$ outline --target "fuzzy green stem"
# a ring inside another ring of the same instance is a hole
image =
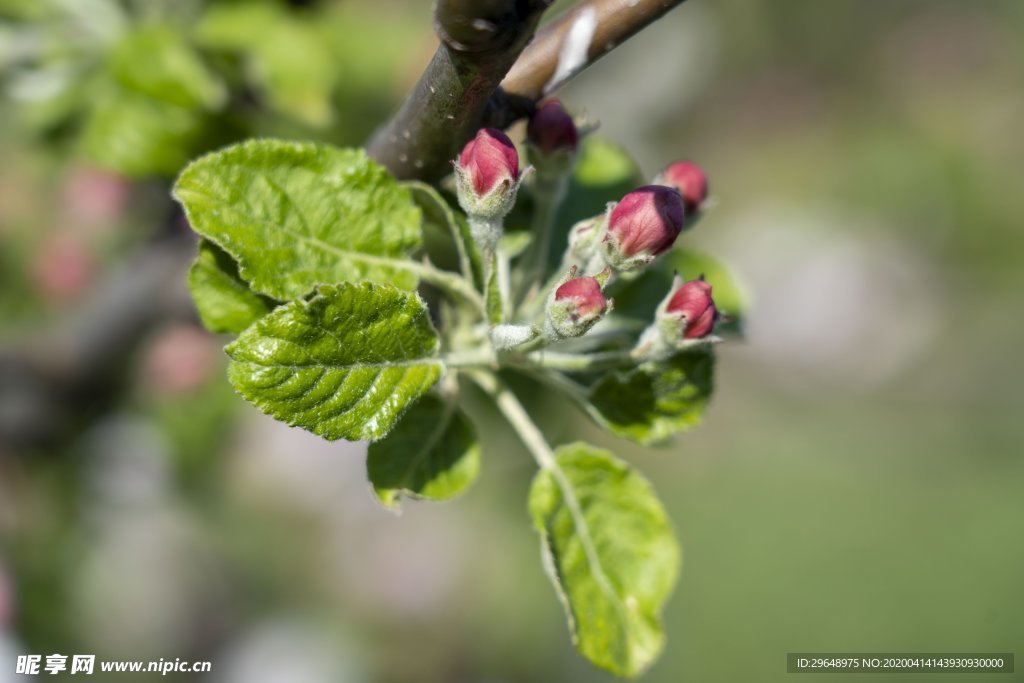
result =
[[[492,373],[478,371],[470,373],[471,378],[491,397],[541,468],[553,472],[560,481],[565,479],[564,475],[558,467],[551,449],[546,439],[513,392],[509,389]]]
[[[404,265],[406,269],[416,273],[422,280],[439,288],[453,297],[460,298],[470,303],[486,317],[486,310],[485,301],[470,281],[456,274],[439,269],[428,263],[411,262]]]
[[[474,278],[474,268],[468,250],[465,237],[459,227],[455,214],[451,208],[429,184],[415,180],[411,180],[401,183],[405,186],[421,193],[433,201],[437,207],[442,213],[456,248],[460,265],[460,270],[464,278],[472,282]]]
[[[488,347],[471,350],[453,352],[441,357],[446,366],[450,368],[478,368],[491,367],[496,364],[496,360],[494,350]]]
[[[568,174],[551,175],[537,172],[534,190],[534,209],[531,230],[533,241],[522,262],[521,277],[517,291],[516,300],[518,304],[524,303],[534,296],[547,276],[547,270],[553,227],[558,210],[566,194],[568,187]]]
[[[588,399],[588,389],[559,372],[552,372],[545,368],[529,365],[515,366],[515,370],[528,376],[541,383],[563,392],[585,410]]]
[[[498,325],[503,323],[505,318],[503,299],[499,277],[498,257],[494,249],[484,250],[485,274],[485,298],[486,319],[490,325]]]
[[[511,273],[510,260],[507,253],[499,247],[496,251],[496,262],[498,289],[503,311],[502,322],[508,322],[508,314],[512,311],[511,294]]]
[[[536,351],[528,355],[527,359],[533,364],[542,367],[570,372],[584,372],[603,369],[612,369],[636,364],[638,361],[631,350],[618,350],[586,354],[578,354],[542,351]]]
[[[496,249],[504,230],[504,217],[497,219],[479,216],[469,213],[467,217],[467,221],[471,235],[482,253],[492,252]]]
[[[491,373],[477,372],[471,376],[482,389],[492,397],[499,409],[517,433],[541,469],[549,473],[560,490],[587,561],[603,591],[614,596],[614,590],[602,568],[602,562],[574,486],[558,463],[552,450],[543,434],[533,421],[514,393]]]

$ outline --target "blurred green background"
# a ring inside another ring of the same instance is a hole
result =
[[[183,160],[238,137],[270,134],[359,144],[397,104],[434,49],[429,5],[417,2],[0,2],[0,343],[0,681],[13,680],[16,654],[95,653],[101,658],[211,660],[212,673],[177,678],[235,683],[607,681],[572,651],[560,606],[541,569],[524,502],[534,464],[502,423],[486,423],[484,474],[465,497],[447,504],[408,504],[398,517],[376,506],[365,481],[363,447],[330,443],[270,421],[235,397],[224,379],[220,341],[197,328],[175,266],[160,281],[134,281],[131,266],[189,241],[165,191]],[[627,147],[649,176],[674,158],[692,158],[707,169],[716,206],[684,241],[723,257],[745,285],[750,301],[745,340],[730,340],[721,350],[717,394],[702,427],[665,448],[646,450],[603,436],[579,414],[546,409],[542,396],[529,406],[555,441],[581,434],[631,460],[655,483],[685,547],[683,577],[666,613],[669,646],[644,681],[784,681],[787,651],[1024,652],[1024,324],[1020,301],[1024,283],[1024,4],[1018,1],[692,0],[571,83],[561,99],[602,124],[600,134]],[[137,342],[104,351],[88,344],[98,310],[117,317],[139,307],[160,313]],[[203,88],[175,88],[181,73],[194,84],[196,68],[212,74]],[[973,676],[935,675],[927,680],[975,680]],[[201,63],[173,51],[188,44]],[[97,357],[91,372],[67,370]]]

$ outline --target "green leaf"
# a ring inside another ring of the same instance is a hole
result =
[[[100,89],[93,93],[96,103],[85,122],[80,141],[83,154],[99,165],[132,177],[173,174],[180,170],[200,143],[203,133],[204,116],[201,112],[184,108],[139,94],[120,90]]]
[[[445,366],[437,356],[439,342],[425,306],[417,294],[405,292],[389,285],[347,283],[335,286],[322,286],[315,297],[282,305],[249,327],[226,350],[231,359],[227,373],[236,390],[260,409],[278,419],[331,440],[380,439],[391,430],[405,411],[435,383]]]
[[[321,127],[331,123],[334,117],[331,99],[333,89],[339,78],[339,65],[330,41],[331,36],[321,18],[300,16],[278,3],[256,3],[214,4],[202,16],[195,30],[197,40],[205,47],[239,53],[245,57],[247,77],[263,95],[272,109],[294,117],[310,125]]]
[[[196,52],[185,40],[184,36],[169,26],[149,25],[127,34],[112,50],[109,59],[111,73],[122,87],[168,103],[187,108],[200,108],[217,109],[225,103],[226,91],[223,85],[206,66]]]
[[[184,207],[193,230],[224,248],[238,263],[240,274],[255,290],[279,300],[299,299],[319,284],[366,280],[385,281],[410,290],[417,286],[416,265],[405,257],[420,244],[420,213],[405,190],[382,167],[369,159],[361,150],[341,149],[330,146],[272,140],[253,140],[207,155],[190,164],[179,177],[172,194]]]
[[[614,434],[645,445],[662,441],[677,433],[686,431],[699,424],[713,391],[714,353],[707,349],[695,349],[682,352],[664,361],[646,363],[632,370],[611,372],[598,381],[590,391],[588,411],[599,423]]]
[[[237,334],[271,311],[278,302],[253,292],[238,274],[237,265],[228,254],[207,240],[201,240],[198,249],[198,256],[188,273],[188,283],[197,311],[204,326],[212,332]]]
[[[544,564],[562,599],[576,647],[591,662],[620,676],[636,677],[658,657],[665,641],[659,615],[678,577],[681,554],[666,513],[649,483],[613,454],[579,442],[558,448],[555,454],[558,470],[544,469],[537,474],[529,494],[529,507],[536,529],[540,532]]]
[[[427,395],[409,411],[403,420],[387,438],[369,446],[367,462],[368,475],[377,497],[387,508],[398,508],[402,494],[437,501],[450,499],[462,493],[478,476],[480,465],[480,447],[473,429],[456,405],[432,395]]]

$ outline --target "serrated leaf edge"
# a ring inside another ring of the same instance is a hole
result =
[[[327,365],[323,364],[318,366],[336,369],[356,369],[377,368],[381,369],[421,367],[435,367],[439,374],[427,378],[429,382],[423,390],[424,391],[437,382],[446,373],[447,367],[443,360],[436,355],[439,349],[439,338],[429,318],[428,307],[417,292],[408,292],[392,285],[383,285],[369,281],[358,283],[341,283],[337,285],[322,285],[317,287],[317,295],[308,299],[300,299],[282,304],[269,314],[255,321],[233,341],[224,347],[225,352],[233,362],[246,363],[263,367],[281,367],[295,369],[301,369],[311,366],[278,364],[266,365],[249,360],[237,360],[233,354],[245,332],[264,321],[269,316],[288,307],[295,307],[307,309],[329,290],[336,290],[342,287],[357,287],[364,286],[370,289],[388,288],[393,289],[409,297],[413,297],[420,306],[430,328],[434,335],[432,349],[434,356],[402,362],[386,363],[365,363],[341,365]],[[382,439],[389,433],[390,429],[382,432],[376,429],[352,439],[340,435],[336,436],[317,425],[311,429],[301,424],[297,420],[279,417],[273,413],[272,405],[263,400],[251,398],[245,395],[234,382],[230,382],[239,395],[267,415],[290,426],[303,429],[329,440],[363,440],[376,441]],[[391,427],[397,424],[416,401],[411,401],[397,413]],[[368,419],[365,424],[375,423],[375,419]],[[379,374],[371,384],[377,381]]]

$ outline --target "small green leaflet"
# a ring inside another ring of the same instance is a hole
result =
[[[268,414],[291,425],[298,426],[330,440],[378,440],[388,433],[411,405],[435,383],[445,368],[437,356],[439,341],[424,304],[417,294],[402,291],[390,285],[344,283],[336,286],[322,286],[310,301],[297,300],[280,306],[248,328],[225,349],[231,359],[228,370],[229,379],[239,393]]]
[[[184,207],[193,230],[220,246],[238,262],[240,274],[256,291],[282,301],[305,297],[317,284],[371,280],[389,282],[409,291],[416,288],[418,279],[408,255],[420,244],[420,213],[407,192],[382,167],[369,159],[362,150],[341,149],[323,145],[272,140],[251,140],[205,156],[189,165],[179,177],[172,194]]]
[[[455,405],[429,394],[407,412],[403,420],[386,439],[369,445],[367,464],[368,475],[378,499],[388,508],[397,508],[402,495],[437,501],[450,499],[460,494],[475,480],[480,468],[480,447],[472,427]]]
[[[545,566],[564,604],[576,647],[590,662],[620,676],[636,677],[659,656],[665,640],[659,617],[676,581],[682,558],[666,513],[649,483],[613,454],[579,442],[558,448],[555,453],[558,470],[544,469],[536,475],[529,495],[529,507],[536,529],[540,533]]]
[[[213,332],[238,334],[258,319],[270,312],[277,302],[252,291],[238,275],[237,266],[228,254],[207,240],[201,240],[198,249],[198,255],[188,274],[189,288],[197,310],[204,327]]]
[[[590,391],[588,411],[599,423],[614,434],[644,444],[655,443],[696,426],[700,422],[713,390],[714,353],[709,349],[696,349],[682,352],[665,361],[645,363],[637,368],[626,371],[615,371],[604,376]]]

